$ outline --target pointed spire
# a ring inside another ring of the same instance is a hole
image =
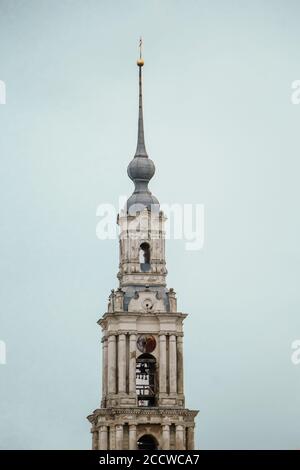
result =
[[[159,203],[157,199],[150,191],[148,187],[148,184],[155,172],[155,166],[152,160],[148,156],[146,151],[144,138],[143,117],[142,94],[142,68],[144,64],[144,61],[142,57],[142,38],[139,43],[140,50],[139,59],[136,61],[139,68],[139,108],[138,131],[137,147],[134,157],[129,164],[127,170],[128,175],[135,185],[134,192],[127,201],[126,205],[128,214],[129,212],[132,216],[135,211],[141,211],[141,207],[145,207],[149,210],[159,210]]]
[[[144,157],[148,157],[145,146],[144,134],[143,113],[142,87],[142,68],[144,64],[144,61],[142,57],[142,38],[140,38],[139,47],[139,59],[137,60],[137,64],[139,68],[139,105],[138,128],[138,133],[137,146],[136,150],[135,157],[140,156]]]

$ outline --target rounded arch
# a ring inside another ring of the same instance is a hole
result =
[[[156,359],[152,354],[148,353],[144,353],[142,354],[137,357],[137,361],[142,362],[149,361],[155,363],[156,363]]]
[[[137,442],[137,446],[138,450],[157,450],[158,448],[158,443],[156,439],[153,435],[149,434],[144,434],[139,438]]]

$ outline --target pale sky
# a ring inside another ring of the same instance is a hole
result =
[[[291,104],[291,83],[300,78],[300,5],[298,1],[146,0],[135,1],[65,0],[0,0],[0,79],[6,83],[6,105],[0,105],[1,207],[0,279],[1,303],[0,340],[7,344],[7,365],[0,365],[0,448],[5,449],[88,449],[92,445],[87,417],[100,403],[100,329],[96,322],[106,310],[108,294],[117,286],[118,241],[99,241],[96,236],[96,209],[101,202],[117,204],[119,195],[132,194],[132,185],[125,170],[135,151],[137,126],[137,45],[140,34],[144,39],[144,91],[146,149],[156,165],[156,174],[149,187],[162,203],[199,203],[205,206],[205,243],[201,251],[186,251],[184,241],[167,242],[168,285],[177,291],[179,309],[190,314],[185,323],[185,381],[186,407],[201,410],[197,419],[196,447],[203,449],[295,449],[300,447],[300,365],[291,363],[291,343],[300,337],[300,308],[299,139],[300,105]]]

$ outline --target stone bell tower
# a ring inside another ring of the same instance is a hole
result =
[[[107,311],[98,322],[102,329],[102,396],[101,407],[95,410],[88,418],[92,426],[92,447],[99,450],[116,449],[171,449],[190,450],[194,449],[194,419],[198,412],[185,408],[183,369],[183,322],[187,315],[177,311],[176,295],[173,289],[166,287],[165,233],[164,228],[165,218],[156,199],[148,188],[148,183],[155,173],[154,163],[147,155],[144,138],[142,95],[142,69],[144,62],[142,58],[140,44],[140,57],[137,63],[139,71],[139,110],[137,147],[135,155],[128,167],[128,175],[136,187],[118,217],[120,232],[119,246],[120,258],[118,277],[119,289],[111,291]]]

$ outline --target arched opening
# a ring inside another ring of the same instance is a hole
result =
[[[148,434],[141,436],[137,443],[137,446],[138,450],[156,450],[157,448],[157,443],[156,439],[151,435]]]
[[[150,246],[148,243],[144,242],[140,245],[139,256],[140,267],[143,272],[149,271],[150,269]]]
[[[138,406],[144,407],[148,407],[155,406],[156,400],[156,361],[155,357],[150,354],[146,353],[138,357],[136,363],[136,389],[138,404]]]

